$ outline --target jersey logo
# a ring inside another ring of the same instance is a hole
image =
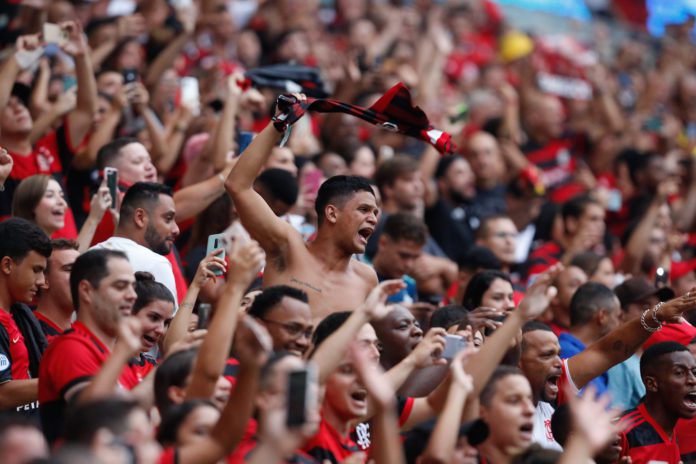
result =
[[[551,419],[547,419],[543,421],[545,426],[546,432],[546,436],[547,440],[551,441],[555,441],[552,433],[551,424]]]
[[[361,423],[356,426],[355,431],[357,438],[356,442],[360,447],[363,450],[370,448],[371,444],[370,435],[370,428],[369,424],[365,423]]]
[[[17,337],[12,339],[12,343],[15,344],[19,341],[20,337],[21,336],[17,336]]]
[[[4,371],[9,368],[11,364],[10,361],[6,355],[2,354],[0,354],[0,372]]]

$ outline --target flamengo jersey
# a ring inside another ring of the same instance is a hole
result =
[[[643,402],[635,408],[627,412],[621,419],[621,425],[626,428],[621,434],[621,457],[629,456],[633,463],[661,463],[676,464],[681,461],[676,435],[673,430],[671,441],[663,429],[656,423],[647,410]]]
[[[556,441],[553,436],[551,429],[551,418],[555,410],[551,404],[543,401],[539,401],[535,409],[533,421],[532,441],[544,448],[562,451],[562,447]],[[560,405],[567,401],[564,392],[569,386],[571,391],[577,394],[579,390],[574,383],[570,375],[567,358],[562,361],[562,371],[557,384],[558,390],[557,403]]]
[[[81,321],[76,321],[69,330],[62,335],[53,340],[44,353],[39,370],[39,397],[42,428],[48,441],[52,443],[62,435],[65,411],[67,403],[65,395],[74,386],[89,381],[99,370],[110,354],[109,350]],[[131,367],[126,367],[119,378],[119,386],[129,390],[138,384],[137,376]]]

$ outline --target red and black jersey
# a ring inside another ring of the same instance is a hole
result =
[[[696,464],[696,418],[692,418],[690,419],[679,419],[675,428],[675,433],[679,447],[682,462],[685,464]]]
[[[135,375],[139,383],[151,372],[156,368],[158,364],[156,359],[150,356],[145,353],[141,353],[136,357],[132,358],[129,362],[129,366]]]
[[[650,415],[643,402],[635,408],[627,412],[621,419],[621,424],[625,429],[621,434],[621,457],[629,456],[634,463],[661,462],[677,464],[681,459],[676,433],[672,433],[672,440],[661,427]]]
[[[530,253],[529,262],[528,276],[534,276],[543,272],[560,261],[563,256],[564,251],[559,244],[553,241],[549,241],[540,246]]]
[[[529,161],[537,166],[542,172],[541,178],[550,200],[555,203],[562,203],[586,191],[586,187],[577,182],[574,175],[578,165],[579,156],[584,150],[585,141],[584,137],[565,137],[550,142],[543,146],[534,143],[530,143],[523,147],[523,151]]]
[[[77,320],[72,327],[52,342],[45,352],[40,365],[39,382],[39,397],[41,421],[44,434],[51,444],[62,435],[64,416],[66,405],[66,393],[75,386],[88,381],[97,373],[110,354],[110,350],[81,322]],[[129,390],[138,384],[137,376],[129,366],[124,369],[119,379],[119,387]]]
[[[36,142],[31,153],[25,154],[9,152],[14,162],[13,168],[4,185],[6,189],[0,197],[0,219],[11,215],[11,203],[15,189],[23,179],[38,174],[45,174],[51,176],[63,186],[64,176],[76,150],[69,141],[68,118],[64,118],[64,124],[56,130],[52,131]],[[75,239],[77,235],[77,229],[71,209],[67,208],[64,227],[53,235],[53,238],[68,238]]]
[[[363,451],[369,451],[371,444],[370,422],[358,423],[351,433],[351,437]],[[401,429],[410,416],[413,408],[414,398],[408,397],[397,397],[397,412],[399,419],[399,426]]]
[[[54,338],[55,338],[63,333],[63,330],[56,324],[42,313],[35,311],[34,315],[38,321],[42,331],[44,334],[49,344]]]
[[[307,441],[303,449],[307,454],[320,462],[328,461],[333,464],[338,464],[350,456],[360,451],[360,447],[351,439],[350,435],[345,436],[341,436],[339,432],[326,421],[323,415],[317,433]]]
[[[13,380],[24,380],[32,378],[29,371],[29,355],[24,341],[24,337],[10,313],[0,308],[0,328],[4,333],[0,340],[7,340],[7,343],[0,342],[0,383],[4,383]]]

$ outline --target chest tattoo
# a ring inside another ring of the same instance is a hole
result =
[[[290,277],[290,282],[310,289],[319,293],[322,293],[322,289],[319,288],[305,281],[301,281],[293,277]]]

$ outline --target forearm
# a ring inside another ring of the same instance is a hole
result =
[[[117,386],[120,375],[130,358],[130,353],[117,344],[112,353],[102,366],[100,370],[97,374],[81,392],[77,399],[78,403],[85,403],[94,400],[113,396]]]
[[[517,335],[525,321],[518,311],[512,311],[501,327],[494,331],[492,335],[488,337],[479,351],[472,356],[471,360],[467,365],[467,372],[472,376],[474,388],[472,394],[477,396],[481,391],[488,381],[493,372],[505,355],[510,347],[510,343]]]
[[[115,132],[121,119],[121,114],[120,109],[111,109],[100,123],[90,137],[85,149],[76,154],[72,161],[72,166],[79,169],[87,169],[93,167],[96,162],[98,152],[101,148],[112,140]]]
[[[220,420],[211,433],[213,439],[223,446],[225,450],[225,455],[230,453],[239,443],[243,437],[255,406],[255,397],[258,389],[260,370],[260,366],[252,366],[241,363],[239,370],[236,385],[222,413]]]
[[[183,300],[179,306],[176,314],[172,320],[163,341],[163,349],[165,354],[168,353],[173,344],[184,338],[188,330],[189,319],[192,313],[197,298],[200,291],[200,287],[194,281],[189,287],[187,292]]]
[[[191,37],[191,33],[184,32],[161,52],[157,56],[151,66],[149,67],[145,77],[145,83],[148,88],[151,88],[156,85],[161,76],[173,63],[187,42]]]
[[[91,61],[95,69],[101,69],[102,64],[117,46],[117,40],[110,40],[105,42],[104,42],[96,48],[91,50],[90,55]]]
[[[607,129],[615,133],[623,130],[625,126],[625,121],[622,112],[617,103],[610,93],[610,92],[603,90],[599,90],[599,99],[598,103],[600,109],[603,114],[608,125]]]
[[[27,380],[13,380],[0,384],[0,409],[2,410],[14,408],[38,400],[38,379],[29,379]]]
[[[89,249],[95,233],[102,219],[103,215],[98,215],[95,211],[91,211],[85,222],[80,230],[77,240],[79,246],[78,250],[81,254],[85,252]]]
[[[267,162],[273,148],[281,138],[282,134],[277,131],[271,122],[254,138],[246,151],[245,155],[241,157],[232,170],[226,181],[226,188],[233,196],[234,193],[252,189],[254,181],[262,168]]]
[[[689,189],[682,207],[676,215],[675,220],[678,230],[685,232],[693,232],[696,220],[696,175],[692,179]]]
[[[10,97],[14,82],[20,70],[19,64],[14,56],[11,56],[0,68],[0,108],[5,108],[9,102]]]
[[[74,58],[77,82],[77,89],[76,110],[89,114],[90,120],[96,112],[97,106],[97,87],[92,65],[91,61],[88,54],[82,55]],[[76,143],[80,141],[73,141]]]
[[[422,458],[424,464],[445,463],[449,463],[455,448],[458,437],[458,432],[463,408],[467,397],[466,392],[461,385],[455,383],[451,385],[447,398],[447,407],[442,410]]]
[[[176,160],[177,153],[171,153],[168,149],[163,128],[153,111],[148,106],[142,110],[142,116],[145,122],[148,133],[150,137],[152,149],[151,152],[153,162],[157,168],[159,173],[166,175],[169,170]]]
[[[230,151],[232,147],[232,139],[235,132],[235,123],[238,110],[238,102],[236,96],[229,96],[226,101],[222,115],[216,127],[211,152],[211,162],[216,173],[223,170],[227,161],[227,155]]]
[[[312,357],[313,362],[318,366],[319,374],[319,385],[323,384],[329,375],[337,369],[348,347],[360,330],[369,320],[365,312],[360,309],[355,310],[341,327],[331,335],[321,344]]]
[[[206,180],[184,188],[174,193],[174,201],[176,205],[177,213],[177,219],[181,221],[195,217],[225,192],[225,185],[223,177],[219,174],[216,174]]]
[[[575,434],[571,434],[558,463],[559,464],[574,464],[586,462],[590,462],[592,457],[588,451],[590,448],[589,444],[583,439]]]
[[[639,224],[634,231],[626,245],[626,252],[621,264],[621,268],[628,273],[634,274],[638,273],[641,262],[647,248],[650,236],[659,212],[661,201],[654,200],[649,207]]]
[[[394,391],[398,391],[403,385],[416,368],[416,366],[411,356],[408,356],[399,363],[384,373],[387,379],[388,379]]]
[[[391,403],[388,405],[381,405],[372,420],[373,434],[371,456],[377,464],[395,464],[406,463],[403,448],[400,438],[398,420],[395,410],[395,405]]]
[[[34,84],[31,96],[31,111],[33,115],[37,114],[41,115],[50,109],[50,104],[48,101],[48,89],[50,77],[50,68],[42,62],[40,66],[38,75]]]
[[[53,126],[54,123],[60,118],[61,114],[52,107],[46,111],[42,112],[38,118],[34,122],[28,138],[33,145],[36,142],[49,132]]]
[[[229,354],[239,315],[239,306],[245,290],[243,285],[233,284],[226,288],[219,301],[209,325],[209,329],[204,339],[194,365],[191,381],[186,391],[186,399],[205,398],[211,398],[218,379],[223,370]]]
[[[155,368],[136,386],[131,391],[131,393],[145,411],[147,411],[155,405],[154,386],[154,381],[157,369]]]

